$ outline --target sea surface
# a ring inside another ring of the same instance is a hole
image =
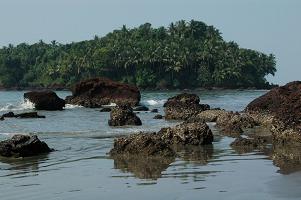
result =
[[[209,124],[215,135],[214,145],[181,151],[182,156],[173,160],[169,159],[112,159],[108,154],[113,145],[114,138],[140,131],[157,131],[161,128],[176,125],[179,121],[169,121],[152,119],[158,113],[143,112],[137,113],[144,124],[140,127],[132,127],[112,128],[108,126],[109,113],[102,113],[97,109],[84,108],[79,106],[67,105],[64,111],[39,111],[40,115],[45,115],[46,119],[7,119],[0,122],[0,140],[6,139],[15,134],[35,134],[52,148],[57,150],[49,154],[35,157],[14,159],[0,157],[0,200],[39,200],[43,199],[48,200],[79,200],[120,199],[124,200],[143,199],[185,200],[198,199],[248,200],[261,199],[301,199],[301,166],[296,162],[291,165],[285,161],[272,161],[276,154],[283,151],[268,149],[245,152],[237,152],[228,145],[235,139],[220,135],[218,130],[213,124]],[[211,91],[195,91],[200,97],[202,103],[228,110],[242,111],[250,101],[267,92],[260,90],[213,90]],[[33,110],[33,105],[29,102],[24,102],[23,97],[24,91],[0,91],[0,114],[11,111],[19,113]],[[149,107],[159,109],[159,114],[163,114],[163,104],[170,97],[180,93],[180,91],[162,92],[142,92],[142,98],[141,103]],[[66,91],[57,91],[58,95],[63,98],[71,93]]]

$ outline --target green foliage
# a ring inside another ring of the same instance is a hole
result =
[[[114,80],[135,84],[142,88],[178,88],[211,87],[211,86],[236,88],[241,87],[264,87],[268,84],[265,77],[276,72],[276,63],[274,55],[267,55],[257,51],[241,48],[234,42],[228,42],[224,41],[219,30],[202,22],[192,20],[188,22],[181,20],[166,27],[153,28],[149,22],[131,30],[125,26],[102,37],[96,36],[91,40],[62,45],[53,40],[49,45],[41,41],[31,45],[23,43],[16,46],[9,45],[0,49],[0,84],[5,87],[26,86],[50,86],[55,84],[69,86],[83,79],[99,76],[105,76]]]

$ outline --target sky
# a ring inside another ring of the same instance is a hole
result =
[[[225,41],[234,41],[244,48],[254,49],[268,54],[273,53],[277,60],[277,74],[273,77],[269,75],[268,80],[281,85],[294,80],[300,80],[301,70],[300,60],[301,54],[301,0],[0,0],[0,46],[5,46],[9,44],[18,44],[24,42],[31,44],[41,40],[48,42],[55,40],[61,43],[66,43],[92,39],[95,35],[103,36],[115,29],[120,28],[124,24],[131,28],[147,22],[151,23],[154,27],[167,26],[172,22],[183,19],[188,21],[192,19],[202,21],[219,29]]]

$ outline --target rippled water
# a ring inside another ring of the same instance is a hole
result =
[[[172,126],[177,123],[152,119],[155,113],[142,112],[137,115],[142,119],[143,127],[110,128],[107,124],[109,113],[102,113],[97,109],[91,109],[68,105],[64,111],[42,111],[38,114],[46,115],[46,119],[8,119],[0,122],[0,140],[6,139],[15,133],[36,134],[52,148],[58,150],[47,155],[29,158],[19,159],[0,158],[0,200],[19,199],[77,199],[186,199],[301,199],[301,176],[298,165],[292,163],[292,168],[284,159],[277,162],[271,160],[272,157],[283,157],[283,150],[268,149],[246,153],[237,152],[228,145],[234,140],[228,137],[219,136],[218,130],[210,123],[216,137],[213,145],[204,147],[180,150],[181,156],[174,160],[141,159],[111,159],[107,154],[112,147],[114,137],[144,130],[149,131],[155,131],[167,126]],[[207,103],[214,107],[240,111],[253,99],[265,93],[265,91],[249,91],[228,90],[224,91],[197,91],[203,103]],[[32,107],[28,102],[24,103],[22,99],[23,92],[0,92],[0,114],[10,111],[19,112],[31,111]],[[142,103],[152,108],[158,108],[160,113],[163,114],[162,105],[167,98],[180,92],[142,92]],[[70,92],[58,92],[58,96],[65,97]],[[301,157],[297,154],[296,159]]]

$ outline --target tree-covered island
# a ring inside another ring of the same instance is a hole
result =
[[[124,25],[121,29],[112,32],[103,37],[96,36],[91,40],[66,44],[60,44],[55,41],[48,44],[41,41],[31,45],[24,43],[15,46],[9,45],[0,49],[0,86],[7,88],[12,87],[51,87],[56,85],[68,87],[81,80],[93,77],[104,76],[122,82],[134,84],[141,88],[155,89],[170,88],[222,87],[227,88],[265,88],[270,85],[265,78],[269,74],[273,75],[276,71],[276,63],[274,55],[269,55],[250,49],[240,48],[237,43],[224,41],[219,30],[202,22],[193,20],[189,22],[182,20],[165,27],[153,28],[148,22],[136,28],[128,28]]]

